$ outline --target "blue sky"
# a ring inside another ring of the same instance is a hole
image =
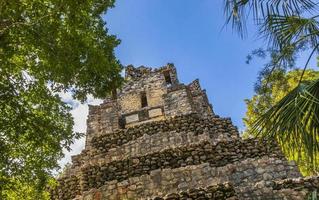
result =
[[[247,38],[243,40],[228,27],[222,30],[225,21],[222,4],[223,0],[136,0],[132,1],[128,0],[117,0],[116,7],[109,11],[104,18],[107,23],[110,33],[114,34],[123,41],[116,50],[116,55],[123,65],[132,64],[136,66],[144,65],[154,67],[158,67],[170,62],[174,63],[177,68],[180,81],[188,83],[194,79],[199,78],[202,86],[206,90],[210,101],[213,105],[215,113],[225,117],[231,117],[234,123],[241,129],[243,129],[242,118],[245,112],[245,104],[243,100],[252,96],[254,84],[256,80],[257,74],[265,61],[255,61],[248,66],[245,62],[245,58],[250,51],[262,46],[261,41],[257,40],[253,25],[249,30],[249,34]]]

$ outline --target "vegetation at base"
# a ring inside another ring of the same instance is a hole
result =
[[[20,182],[19,180],[14,180],[10,186],[10,189],[5,190],[3,194],[3,198],[4,196],[6,200],[22,200],[20,199],[27,200],[50,200],[50,196],[49,192],[40,187],[38,189],[37,185],[24,182]],[[53,187],[57,184],[56,180],[51,177],[47,177],[49,178],[46,181],[46,188],[49,187]]]
[[[49,182],[53,170],[58,168],[57,161],[63,157],[63,148],[68,149],[75,139],[79,138],[83,134],[73,132],[73,120],[70,113],[71,107],[62,101],[56,93],[61,92],[71,92],[73,97],[84,102],[88,94],[102,98],[109,94],[123,82],[120,74],[122,67],[114,55],[114,48],[119,44],[119,40],[114,36],[108,34],[106,25],[101,16],[114,4],[114,0],[1,0],[0,5],[0,199],[45,199],[44,188]]]

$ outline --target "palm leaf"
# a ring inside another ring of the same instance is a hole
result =
[[[274,106],[258,119],[256,121],[252,129],[252,133],[263,138],[274,139],[285,146],[288,154],[292,155],[301,151],[304,150],[309,159],[309,161],[314,162],[316,161],[315,157],[319,152],[319,79],[306,83],[302,83],[292,91]]]
[[[302,43],[309,42],[312,46],[316,46],[318,44],[319,28],[319,24],[315,17],[307,18],[295,15],[294,16],[274,15],[269,15],[265,20],[260,29],[260,34],[266,38],[269,42],[272,47],[278,49],[283,49],[289,46],[293,46],[295,47]]]
[[[257,23],[262,23],[264,19],[268,16],[275,15],[288,16],[292,16],[294,15],[299,16],[303,13],[311,13],[317,10],[317,3],[312,0],[224,0],[225,4],[224,11],[227,19],[226,23],[231,23],[234,29],[242,36],[245,34],[245,25],[246,21],[250,14],[252,14],[253,20]]]

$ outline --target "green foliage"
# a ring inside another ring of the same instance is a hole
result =
[[[82,134],[72,132],[73,120],[70,111],[71,107],[61,101],[55,92],[71,92],[75,98],[85,102],[87,94],[91,94],[95,97],[104,97],[121,85],[122,81],[120,74],[122,67],[114,55],[114,49],[119,43],[115,36],[108,35],[107,30],[101,16],[105,13],[108,8],[113,6],[114,0],[1,0],[0,5],[0,154],[0,198],[21,199],[39,199],[44,198],[42,190],[47,183],[52,171],[58,168],[57,161],[63,157],[62,148],[68,149],[74,139],[79,138]],[[39,197],[32,198],[31,193]]]
[[[316,166],[319,149],[318,132],[319,134],[319,94],[318,90],[319,86],[319,77],[311,81],[304,81],[306,70],[311,59],[318,52],[319,48],[318,37],[319,39],[319,24],[317,12],[318,10],[318,2],[311,0],[292,0],[288,1],[284,0],[225,0],[225,13],[227,17],[227,23],[231,23],[233,27],[241,36],[245,36],[245,24],[247,20],[252,19],[256,24],[259,30],[259,36],[266,41],[268,45],[267,50],[276,56],[271,56],[271,63],[265,67],[265,73],[262,72],[261,79],[266,77],[266,82],[265,86],[269,88],[267,83],[271,76],[278,70],[284,71],[293,66],[295,58],[301,54],[310,51],[308,58],[300,74],[299,80],[294,89],[290,90],[282,99],[275,104],[265,101],[265,113],[258,118],[253,120],[255,122],[249,132],[263,137],[275,139],[280,143],[287,154],[297,157],[301,161],[304,157],[308,166]],[[269,108],[267,104],[274,106]],[[251,60],[250,55],[247,60]],[[253,99],[253,101],[258,101],[258,99]]]
[[[276,70],[266,80],[265,77],[262,81],[263,86],[267,83],[267,87],[263,87],[263,89],[258,91],[251,99],[246,99],[247,110],[245,118],[243,119],[246,129],[243,135],[244,138],[250,137],[254,137],[254,130],[255,124],[266,111],[270,109],[278,103],[283,98],[290,92],[295,89],[299,82],[300,76],[303,72],[300,70],[294,70],[287,73],[281,70]],[[289,158],[296,161],[304,175],[308,175],[318,171],[319,168],[307,159],[306,149],[303,147],[297,152],[290,150],[292,149],[288,148],[294,144],[290,144],[288,140],[284,140],[287,142],[282,143],[283,150]],[[303,81],[308,81],[315,80],[319,78],[319,72],[312,70],[305,70]],[[318,158],[315,160],[319,160],[319,155]]]
[[[244,118],[244,123],[248,132],[252,128],[255,121],[264,113],[277,103],[298,85],[300,76],[302,72],[301,70],[294,70],[287,72],[287,73],[281,70],[275,70],[268,79],[264,78],[262,81],[263,86],[267,85],[267,87],[264,87],[261,90],[257,91],[255,95],[250,99],[245,100],[247,107],[246,115]],[[303,80],[308,81],[314,80],[319,77],[319,72],[310,69],[305,72]]]
[[[8,190],[5,190],[3,194],[6,200],[18,200],[22,199],[27,200],[50,200],[50,196],[49,192],[45,190],[39,189],[33,184],[29,184],[25,182],[21,182],[18,180],[13,180],[14,184],[9,185],[12,187]],[[56,181],[52,178],[48,178],[47,183],[47,187],[53,187],[57,185]]]
[[[317,79],[308,83],[301,83],[289,93],[274,106],[261,116],[255,123],[251,131],[258,136],[274,138],[280,143],[288,155],[296,156],[301,159],[305,158],[309,166],[313,166],[317,168],[318,164],[317,160],[318,156],[319,148],[318,132],[319,128],[319,120],[318,116],[319,110],[319,79]]]

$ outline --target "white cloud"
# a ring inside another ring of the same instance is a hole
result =
[[[62,99],[65,102],[72,106],[73,109],[72,109],[71,113],[74,119],[74,125],[73,130],[76,132],[80,132],[85,133],[87,128],[86,123],[87,118],[88,114],[88,104],[93,105],[98,105],[102,103],[102,100],[98,99],[94,99],[92,96],[88,96],[87,103],[82,104],[78,101],[73,99],[71,93],[59,93],[59,95]],[[85,145],[85,137],[82,137],[82,138],[75,141],[71,146],[71,151],[64,150],[65,157],[59,161],[59,165],[63,168],[63,166],[69,162],[71,162],[71,156],[79,154],[84,149]]]

